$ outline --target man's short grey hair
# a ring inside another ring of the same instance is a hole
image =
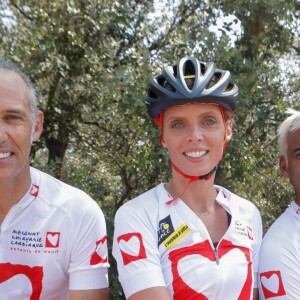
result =
[[[300,129],[300,111],[297,111],[293,109],[290,108],[286,110],[286,113],[290,115],[283,123],[279,126],[277,134],[278,138],[278,142],[280,154],[284,156],[287,161],[287,150],[288,146],[287,141],[287,136],[289,132],[295,132]]]
[[[38,109],[38,102],[36,94],[36,91],[30,79],[16,64],[9,62],[4,59],[0,59],[0,72],[3,71],[10,71],[14,72],[20,76],[27,87],[28,89],[28,100],[32,117],[33,123],[35,123],[37,113]]]

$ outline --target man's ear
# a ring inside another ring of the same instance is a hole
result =
[[[39,110],[37,113],[36,119],[33,132],[32,135],[32,141],[37,141],[39,138],[43,130],[44,115],[42,111]]]
[[[288,164],[288,163],[285,157],[283,156],[280,157],[279,165],[281,173],[283,177],[289,179],[289,176],[287,168]]]

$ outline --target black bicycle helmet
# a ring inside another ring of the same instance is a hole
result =
[[[150,116],[155,119],[160,113],[171,107],[191,103],[213,103],[218,104],[233,113],[237,105],[238,95],[238,88],[231,80],[231,76],[229,71],[217,69],[213,62],[205,63],[198,60],[192,57],[184,57],[178,63],[173,66],[167,66],[163,67],[161,74],[151,79],[149,83],[149,88],[145,98],[145,103],[147,106]]]

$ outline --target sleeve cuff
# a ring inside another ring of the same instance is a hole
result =
[[[109,286],[108,279],[108,273],[107,269],[96,269],[92,270],[88,270],[77,272],[71,273],[70,276],[69,289],[72,290],[82,290],[97,289],[106,288]]]

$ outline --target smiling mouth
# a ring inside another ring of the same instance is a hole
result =
[[[0,159],[4,159],[10,156],[11,153],[7,152],[8,153],[0,153]]]
[[[208,151],[195,151],[191,152],[184,152],[184,155],[188,157],[195,158],[199,158],[203,157],[207,152],[208,154]]]

